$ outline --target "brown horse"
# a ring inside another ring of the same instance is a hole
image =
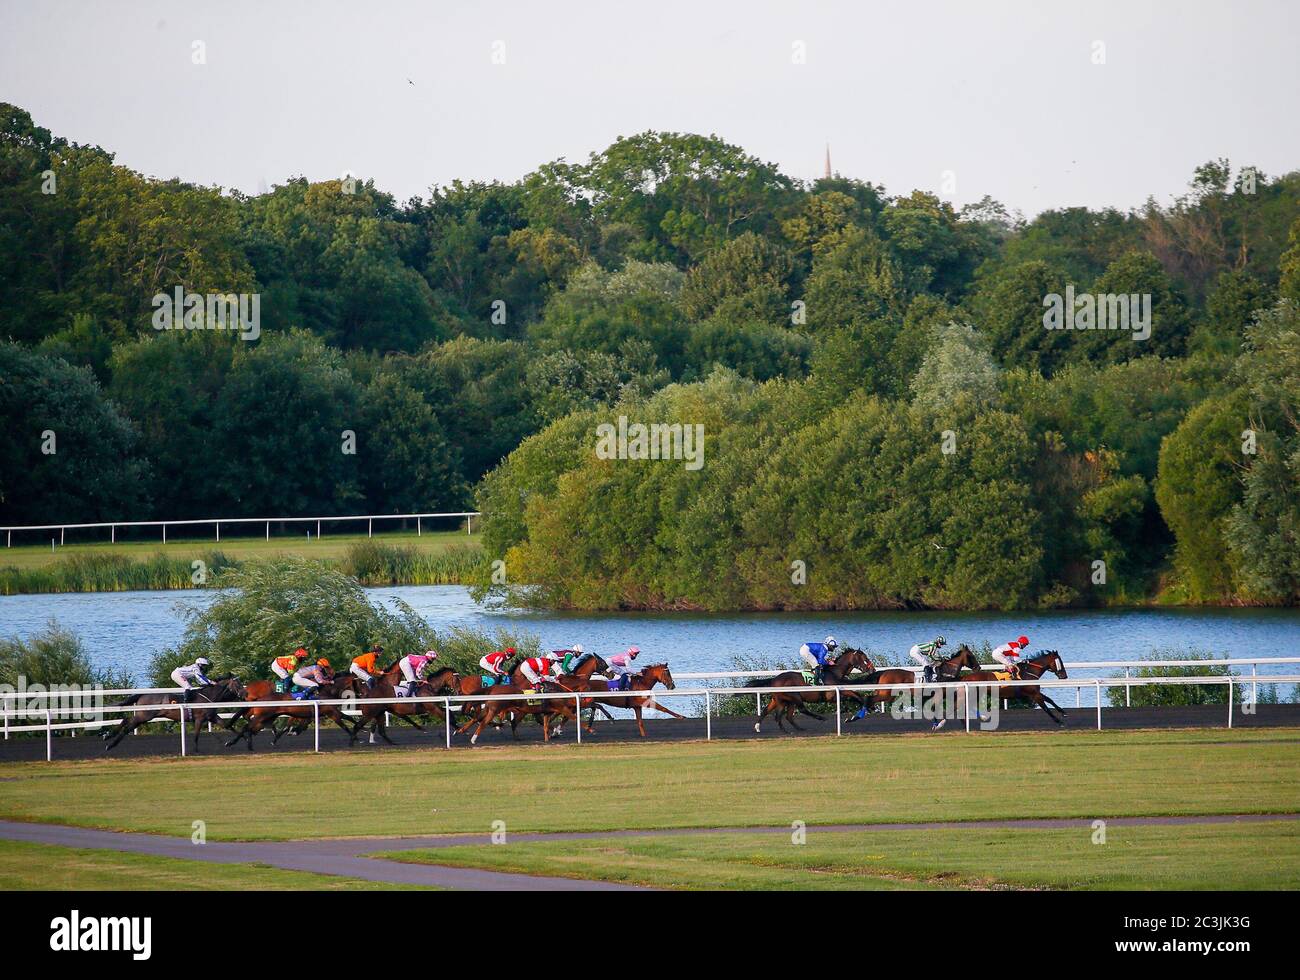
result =
[[[104,751],[108,752],[119,744],[124,737],[143,725],[159,718],[178,721],[194,719],[194,750],[198,751],[199,734],[203,723],[214,720],[224,728],[230,729],[235,719],[222,719],[214,705],[240,701],[245,695],[245,689],[237,678],[231,676],[215,681],[210,685],[192,690],[192,699],[181,706],[175,693],[155,693],[130,696],[120,704],[139,706],[137,711],[123,714],[117,728],[104,733],[104,738],[109,740]]]
[[[483,703],[475,731],[471,738],[471,744],[476,744],[479,736],[485,727],[500,716],[509,716],[513,735],[517,738],[517,722],[529,714],[537,715],[543,727],[544,741],[550,741],[550,718],[559,715],[564,720],[576,717],[577,711],[566,699],[546,698],[534,701],[522,700],[497,701],[490,700]],[[513,684],[494,685],[485,692],[494,695],[510,695],[538,693],[532,686],[521,688]],[[543,684],[541,693],[550,693],[555,689],[549,684]],[[461,730],[474,723],[473,717]]]
[[[980,671],[981,665],[973,652],[967,646],[961,645],[954,654],[939,663],[936,670],[936,678],[940,683],[957,680],[963,667],[972,671]],[[921,689],[917,687],[863,692],[863,707],[857,714],[850,717],[850,721],[859,720],[877,705],[891,702],[904,695],[910,695],[915,698]],[[909,668],[885,668],[858,679],[854,683],[888,685],[916,683],[916,674]]]
[[[558,734],[570,714],[554,708],[552,702],[559,699],[540,699],[534,704],[524,701],[502,702],[501,709],[495,712],[490,723],[498,727],[502,726],[501,717],[509,718],[513,735],[517,736],[517,726],[525,716],[532,714],[540,720],[560,716],[560,723],[553,734]],[[597,672],[603,673],[608,670],[607,661],[593,653],[588,653],[580,660],[572,673],[559,677],[557,681],[585,683]],[[480,694],[507,693],[500,684],[488,687],[482,685],[481,674],[466,676],[454,675],[451,685],[453,693],[462,696]],[[478,701],[462,703],[462,710],[468,715],[467,720],[456,729],[455,734],[462,734],[482,719],[488,702]],[[519,692],[526,692],[532,688],[531,683],[517,669],[512,673],[511,686]],[[598,705],[594,707],[613,720],[608,711]],[[553,693],[555,688],[543,688]],[[559,690],[570,690],[567,686]]]
[[[412,718],[427,715],[443,716],[445,712],[442,706],[432,702],[415,702],[399,700],[391,703],[374,703],[374,699],[390,699],[396,696],[397,684],[386,674],[372,686],[361,691],[358,696],[358,707],[361,717],[353,729],[350,744],[354,744],[361,733],[368,725],[390,744],[396,744],[387,736],[385,715],[391,714],[423,733],[428,730]],[[419,698],[435,697],[451,687],[451,680],[455,673],[453,668],[444,667],[417,683],[413,696]]]
[[[312,697],[290,702],[291,694],[275,692],[273,681],[255,681],[248,686],[245,702],[239,713],[246,717],[246,724],[225,746],[230,747],[247,738],[249,751],[253,751],[253,737],[277,718],[286,717],[302,723],[301,727],[293,726],[299,730],[316,717],[332,720],[351,736],[352,729],[347,722],[340,705],[315,705]],[[315,690],[316,698],[324,700],[338,700],[345,696],[355,695],[355,678],[349,675],[336,675]],[[263,701],[278,702],[273,704],[258,704]],[[277,736],[283,735],[286,729],[282,729]]]
[[[803,707],[807,703],[819,703],[836,702],[835,691],[795,691],[784,693],[774,693],[753,727],[756,732],[761,731],[761,723],[768,714],[774,714],[783,732],[787,720],[795,730],[803,730],[794,720],[795,711],[820,721],[825,719]],[[839,686],[851,683],[866,683],[858,679],[851,679],[849,675],[854,670],[874,672],[873,664],[863,651],[847,647],[837,658],[824,666],[822,681],[824,685]],[[779,688],[802,687],[809,686],[800,669],[783,672],[771,678],[751,680],[746,686]],[[858,692],[847,691],[843,694],[861,705],[865,702]]]
[[[638,730],[642,737],[646,736],[643,720],[643,710],[648,707],[666,713],[679,720],[685,717],[658,703],[649,692],[660,682],[670,691],[676,687],[667,664],[661,663],[647,666],[637,673],[630,676],[628,692],[609,692],[609,682],[604,679],[593,679],[579,680],[571,676],[558,678],[554,684],[561,690],[572,693],[592,693],[600,696],[580,698],[579,711],[583,706],[601,709],[606,706],[630,709],[635,713]],[[592,720],[586,727],[588,734],[594,734],[594,710]]]
[[[1065,710],[1044,693],[1038,685],[1000,686],[989,690],[997,690],[996,698],[1008,700],[1024,699],[1039,707],[1058,725],[1064,725]],[[1021,680],[1032,680],[1040,678],[1049,670],[1061,679],[1066,679],[1068,675],[1058,651],[1048,650],[1019,663],[1019,675]],[[959,677],[961,681],[997,681],[1005,679],[998,675],[1004,672],[987,669],[978,669]],[[942,718],[935,728],[942,727]]]

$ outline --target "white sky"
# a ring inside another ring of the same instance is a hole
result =
[[[712,0],[475,2],[286,2],[282,0],[0,0],[0,99],[18,104],[58,135],[113,150],[119,162],[149,174],[253,191],[296,174],[322,179],[354,171],[403,200],[453,178],[514,180],[551,158],[581,161],[619,136],[652,129],[714,133],[801,178],[820,176],[827,139],[836,171],[904,193],[916,187],[940,192],[944,170],[955,173],[958,204],[990,195],[1031,216],[1048,206],[1138,206],[1149,193],[1164,201],[1183,190],[1195,165],[1220,155],[1275,175],[1300,167],[1299,3],[1288,0],[1175,0],[980,2],[827,3]],[[206,42],[206,65],[190,62],[194,40]],[[806,42],[807,64],[791,64],[793,42]],[[490,63],[494,41],[505,42],[506,65]],[[1093,41],[1105,42],[1106,64],[1093,65]]]

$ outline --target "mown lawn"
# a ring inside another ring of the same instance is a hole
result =
[[[204,819],[211,840],[486,832],[494,821],[504,820],[511,831],[605,830],[629,828],[787,826],[792,822],[847,823],[1300,811],[1300,734],[1292,730],[1248,730],[907,735],[811,738],[789,741],[483,747],[470,751],[425,750],[210,758],[117,759],[0,765],[0,817],[189,836],[192,820]]]
[[[328,534],[316,539],[314,525],[310,526],[312,537],[307,540],[307,525],[288,525],[303,532],[278,533],[273,524],[270,540],[260,536],[232,537],[225,534],[218,543],[214,534],[199,538],[171,538],[163,545],[160,529],[153,529],[151,540],[133,540],[114,544],[107,541],[77,543],[70,539],[68,545],[50,548],[49,537],[58,538],[58,532],[24,532],[25,536],[43,533],[47,536],[43,544],[6,547],[0,537],[0,566],[27,569],[41,568],[74,555],[121,555],[137,560],[147,560],[160,553],[171,558],[204,559],[211,551],[220,551],[234,559],[265,557],[280,554],[292,554],[319,559],[341,559],[351,545],[369,540],[379,544],[433,553],[444,551],[449,547],[481,546],[480,534],[469,535],[461,531],[426,531],[417,537],[415,531],[379,533],[368,539],[365,533]]]
[[[1090,826],[1067,830],[951,830],[924,832],[837,833],[809,831],[803,845],[784,834],[733,834],[663,838],[623,838],[469,846],[388,853],[389,859],[683,889],[891,890],[924,888],[987,889],[1294,889],[1300,886],[1300,822],[1280,821],[1260,824],[1106,828],[1105,843],[1096,843]]]
[[[240,865],[149,856],[119,852],[0,840],[0,890],[199,890],[386,890],[405,887],[356,879],[285,870],[259,865]]]

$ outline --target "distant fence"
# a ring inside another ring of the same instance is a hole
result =
[[[373,536],[374,521],[416,520],[417,536],[422,535],[422,527],[424,519],[466,518],[467,534],[472,534],[472,520],[482,512],[422,512],[418,513],[301,517],[217,518],[159,521],[126,521],[15,526],[0,526],[6,537],[6,547],[12,547],[14,532],[59,531],[60,545],[65,543],[67,530],[90,529],[110,529],[110,542],[115,543],[117,528],[161,528],[162,544],[167,542],[167,527],[202,526],[213,526],[215,531],[215,541],[221,542],[221,525],[266,525],[266,539],[270,541],[272,524],[315,524],[317,538],[321,537],[324,525],[365,521],[367,525],[367,537]]]
[[[5,740],[13,733],[42,732],[46,735],[46,759],[53,761],[53,736],[56,731],[89,731],[119,724],[114,716],[152,710],[211,710],[211,706],[197,701],[185,706],[91,705],[53,707],[51,699],[88,698],[149,693],[178,693],[180,688],[137,688],[79,692],[55,691],[0,694]],[[1235,690],[1257,683],[1260,675],[1249,677],[1230,674],[1205,676],[1143,677],[1130,676],[1086,679],[1045,678],[1017,681],[963,681],[926,683],[814,685],[781,688],[781,693],[834,692],[835,698],[836,735],[842,735],[843,695],[848,692],[904,691],[920,689],[926,692],[1031,686],[1047,689],[1086,688],[1096,692],[1095,729],[1103,729],[1102,689],[1121,686],[1228,686],[1225,725],[1232,729],[1236,707]],[[464,702],[568,700],[580,709],[583,703],[628,696],[617,692],[588,691],[573,693],[487,694],[468,696],[441,695],[425,697],[363,699],[369,704],[429,704],[443,708],[448,716]],[[770,687],[697,687],[636,692],[662,702],[677,698],[704,698],[705,739],[711,741],[715,699],[753,695],[758,703],[775,692]],[[358,698],[345,698],[219,703],[218,714],[237,705],[312,707],[314,750],[320,752],[320,706],[339,706],[348,714],[357,714]],[[1102,661],[1070,668],[1205,666],[1209,661]],[[697,679],[771,675],[780,671],[678,674]],[[1300,658],[1238,658],[1218,662],[1227,664],[1300,663]],[[45,699],[47,707],[11,709],[10,702],[17,699]],[[1300,673],[1263,676],[1267,683],[1300,683]],[[180,724],[179,754],[189,754],[185,724]],[[965,731],[971,728],[970,698],[963,696]],[[40,718],[40,725],[14,725],[11,721]],[[447,725],[445,742],[451,748],[451,727]],[[577,742],[582,743],[581,724],[577,726]],[[55,720],[68,717],[80,717],[68,723]],[[1257,694],[1246,704],[1257,704]]]

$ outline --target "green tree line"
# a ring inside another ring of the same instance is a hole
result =
[[[257,196],[143,176],[115,162],[111,152],[52,135],[16,106],[0,105],[0,460],[0,522],[9,523],[482,507],[490,556],[505,558],[508,579],[559,605],[723,608],[1046,605],[1140,600],[1294,602],[1300,518],[1296,303],[1300,303],[1300,173],[1271,176],[1218,159],[1196,168],[1185,195],[1128,211],[1062,208],[1025,220],[989,198],[961,209],[925,190],[890,196],[882,186],[838,176],[803,182],[715,136],[652,132],[621,138],[583,163],[549,162],[515,183],[458,181],[401,204],[366,180],[292,178]],[[622,416],[706,426],[703,468],[598,458],[595,427]],[[154,328],[153,297],[174,291],[260,296],[260,333]],[[1078,294],[1149,297],[1149,332],[1045,329],[1045,297]]]

